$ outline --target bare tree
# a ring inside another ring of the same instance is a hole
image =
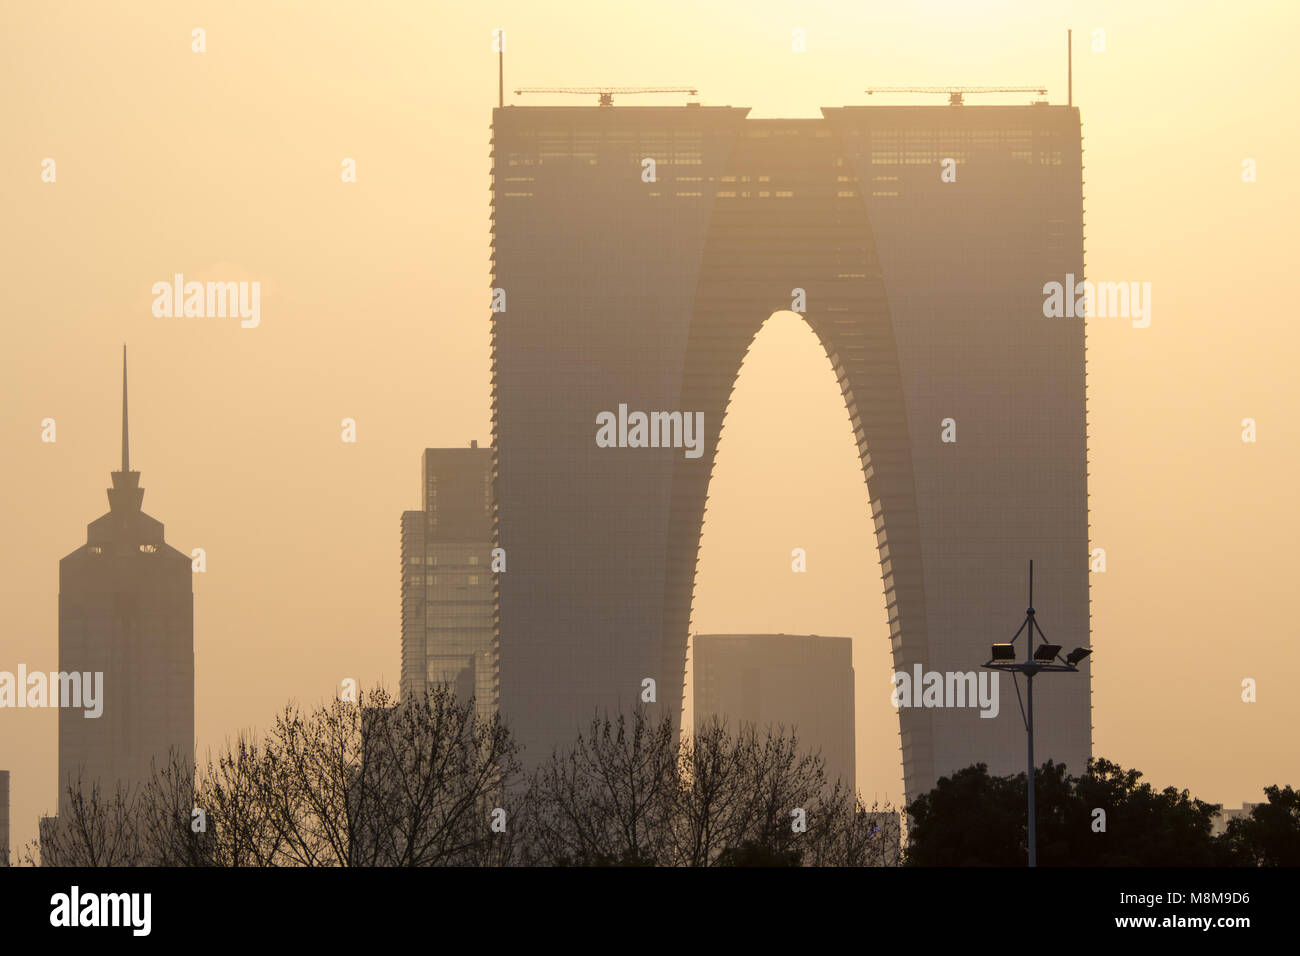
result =
[[[890,805],[875,802],[868,808],[859,796],[838,781],[831,793],[819,801],[810,821],[808,850],[803,859],[806,864],[815,866],[856,867],[898,866],[901,862],[900,831],[901,817]]]
[[[139,790],[119,785],[110,796],[96,780],[86,784],[80,772],[75,782],[70,780],[67,789],[67,801],[60,816],[42,818],[39,839],[26,845],[22,858],[27,865],[93,867],[136,866],[147,863],[136,818]]]
[[[277,717],[264,742],[255,780],[256,793],[277,851],[271,863],[304,866],[348,866],[361,862],[353,852],[361,848],[361,816],[370,804],[361,791],[373,781],[366,772],[362,728],[363,695],[356,703],[335,700],[319,709],[305,712],[292,702]]]
[[[205,812],[208,832],[204,841],[207,857],[213,865],[227,867],[269,867],[282,859],[281,852],[284,842],[272,819],[272,810],[263,796],[263,785],[268,777],[264,769],[265,751],[246,735],[241,735],[232,745],[229,741],[214,763],[211,758],[201,778],[195,805]]]
[[[558,749],[519,787],[518,747],[500,718],[481,719],[473,701],[460,702],[444,687],[398,703],[381,689],[309,710],[289,704],[261,741],[245,735],[226,745],[197,776],[189,755],[172,753],[144,787],[104,796],[99,786],[71,785],[63,816],[43,822],[40,845],[28,845],[26,863],[87,866],[226,866],[651,865],[670,866],[785,865],[859,866],[897,864],[897,816],[887,807],[867,808],[847,784],[827,782],[821,753],[804,753],[793,730],[743,725],[733,734],[717,719],[680,738],[670,719],[651,721],[643,711],[596,719],[570,748]]]
[[[142,860],[148,866],[205,866],[210,862],[205,834],[198,829],[201,822],[206,823],[203,813],[196,816],[194,810],[198,807],[192,754],[178,752],[173,749],[161,765],[153,764],[151,779],[141,790],[133,810],[133,820],[139,832]]]
[[[670,720],[651,723],[640,709],[632,714],[598,720],[568,750],[558,750],[532,777],[523,803],[527,809],[520,860],[534,864],[569,865],[674,865],[678,866],[834,864],[841,861],[859,866],[882,841],[871,843],[872,818],[856,815],[857,797],[842,783],[828,784],[821,754],[803,752],[793,731],[769,727],[763,735],[750,724],[731,734],[717,719],[679,741]]]
[[[254,815],[244,814],[259,847],[253,857],[275,865],[328,866],[427,866],[491,860],[494,839],[491,816],[510,778],[518,771],[515,744],[500,718],[479,719],[473,700],[459,703],[448,689],[439,687],[421,697],[399,703],[379,688],[353,702],[335,701],[307,714],[291,704],[276,720],[260,752],[246,749]],[[237,770],[239,761],[232,756],[225,765]]]
[[[745,795],[742,812],[750,822],[740,842],[726,847],[716,862],[733,866],[756,856],[764,862],[793,864],[799,862],[805,850],[807,822],[827,785],[821,753],[803,753],[793,731],[787,734],[783,726],[770,727],[761,741],[755,725],[743,725],[734,740],[737,769]]]
[[[447,687],[437,687],[418,700],[387,706],[374,697],[365,730],[361,799],[366,808],[368,862],[405,866],[424,866],[466,863],[504,862],[499,855],[509,841],[491,828],[495,816],[509,833],[500,803],[511,779],[518,773],[517,747],[499,716],[479,718],[474,700],[459,703]]]
[[[676,734],[669,718],[653,725],[639,707],[629,719],[626,715],[593,719],[589,732],[581,735],[568,751],[558,751],[532,775],[525,803],[528,840],[522,858],[529,863],[560,865],[660,865],[671,862],[671,829],[678,789]]]
[[[761,778],[761,758],[756,754],[757,740],[753,727],[736,734],[728,733],[725,722],[715,718],[682,740],[679,755],[679,789],[673,829],[675,864],[689,866],[712,866],[734,854],[744,845],[760,843],[771,822],[755,816]]]

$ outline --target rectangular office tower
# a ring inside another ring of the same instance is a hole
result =
[[[448,685],[460,701],[475,699],[479,715],[487,717],[497,709],[497,657],[494,633],[494,588],[491,564],[492,538],[492,452],[472,441],[469,448],[426,449],[423,456],[422,510],[403,512],[401,534],[402,586],[402,698],[420,695],[433,686]]]
[[[850,791],[856,791],[854,680],[851,638],[796,635],[696,635],[692,644],[695,725],[716,717],[724,720],[733,732],[743,725],[754,725],[761,741],[770,728],[784,727],[784,733],[794,733],[803,752],[821,752],[828,784],[840,779]]]
[[[123,385],[122,469],[111,474],[110,511],[88,525],[87,542],[59,562],[59,672],[68,675],[68,701],[59,707],[58,794],[61,820],[68,810],[68,788],[79,785],[88,798],[95,783],[109,801],[118,788],[142,788],[174,756],[190,766],[194,758],[194,659],[192,558],[165,543],[163,524],[142,511],[141,473],[129,467],[125,356]]]
[[[842,390],[865,478],[859,508],[875,522],[879,563],[860,570],[864,590],[883,578],[895,670],[972,671],[988,660],[991,641],[1008,639],[1025,615],[1028,561],[1035,560],[1035,604],[1047,637],[1068,647],[1089,642],[1084,339],[1083,318],[1045,316],[1045,286],[1083,276],[1081,137],[1077,109],[1045,104],[824,108],[816,119],[749,119],[745,107],[503,107],[492,115],[493,386],[498,534],[510,565],[498,584],[502,708],[535,761],[597,713],[629,709],[654,687],[655,708],[679,720],[696,560],[714,458],[733,383],[753,337],[773,311],[798,311],[823,344]],[[996,774],[1023,771],[1025,736],[1017,708],[1004,705],[995,719],[972,708],[903,708],[898,715],[907,795],[913,798],[947,773],[981,760]],[[1083,671],[1042,681],[1035,702],[1038,755],[1080,771],[1090,755],[1090,677]]]

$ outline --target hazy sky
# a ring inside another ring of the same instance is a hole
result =
[[[1065,102],[1065,29],[1075,28],[1074,98],[1083,116],[1088,278],[1152,282],[1151,327],[1099,319],[1088,324],[1091,545],[1107,549],[1108,571],[1093,576],[1094,751],[1207,799],[1237,805],[1273,782],[1300,784],[1300,660],[1295,621],[1298,331],[1293,320],[1297,134],[1294,49],[1300,10],[1293,2],[761,2],[554,3],[90,2],[0,5],[0,291],[6,346],[1,352],[0,670],[57,669],[58,559],[83,543],[118,460],[120,345],[131,346],[132,462],[173,547],[207,550],[208,572],[194,576],[199,753],[242,728],[264,725],[285,701],[329,698],[344,677],[396,686],[399,670],[399,515],[418,504],[421,449],[490,440],[488,265],[489,126],[497,92],[491,29],[507,29],[506,85],[698,85],[704,104],[751,106],[755,116],[817,116],[819,107],[877,102],[861,92],[871,85],[1047,85],[1051,102]],[[707,516],[693,622],[694,631],[815,633],[855,637],[859,784],[867,798],[901,799],[901,770],[881,585],[861,473],[841,395],[814,335],[789,313],[765,326],[744,366],[725,429]],[[56,711],[0,710],[0,768],[12,770],[14,847],[34,837],[36,815],[55,806]],[[262,320],[154,318],[151,285],[178,272],[190,279],[260,281]],[[789,573],[793,546],[808,549],[808,574]],[[358,442],[340,441],[342,418],[357,420]],[[1245,677],[1258,681],[1258,702],[1240,700]],[[1258,182],[1242,182],[1242,159],[1256,159]],[[42,419],[56,419],[57,442],[41,442]],[[1245,417],[1257,420],[1258,442],[1240,440]],[[341,182],[343,159],[356,159],[357,183]],[[206,53],[191,52],[193,28],[206,30]],[[41,182],[43,159],[55,159],[56,182]],[[805,31],[807,52],[791,52],[794,29]],[[1024,610],[1010,606],[1007,637]],[[1013,94],[978,102],[1028,102]]]

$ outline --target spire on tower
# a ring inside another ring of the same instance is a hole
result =
[[[127,349],[124,342],[123,351],[122,413],[122,472],[129,472],[128,407],[127,366]]]
[[[123,349],[122,416],[122,463],[120,471],[111,473],[113,488],[109,489],[108,494],[111,511],[126,514],[140,511],[144,490],[139,487],[140,473],[130,471],[129,454],[128,399],[127,378],[127,359],[125,343]]]

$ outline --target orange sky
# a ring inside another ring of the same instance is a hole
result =
[[[752,106],[754,116],[815,116],[820,106],[867,102],[868,85],[1047,85],[1051,102],[1065,101],[1065,28],[1075,28],[1075,102],[1083,110],[1088,276],[1153,283],[1152,326],[1089,322],[1089,433],[1092,546],[1107,549],[1109,571],[1093,577],[1094,751],[1208,799],[1238,805],[1270,782],[1300,783],[1298,649],[1291,605],[1296,568],[1297,330],[1291,319],[1297,140],[1293,43],[1300,11],[1292,2],[917,2],[904,4],[727,2],[595,3],[85,3],[0,7],[0,271],[6,349],[0,350],[0,448],[5,449],[0,527],[0,670],[56,668],[58,560],[83,542],[118,460],[120,344],[132,349],[132,462],[173,546],[208,551],[208,573],[194,576],[199,751],[244,727],[263,726],[286,699],[321,700],[345,677],[397,683],[399,513],[418,504],[420,450],[489,439],[488,135],[497,82],[490,30],[507,28],[507,85],[698,85],[703,103]],[[812,333],[787,314],[765,327],[745,365],[724,433],[706,523],[693,626],[696,631],[818,633],[856,638],[859,783],[868,799],[902,797],[881,584],[855,449],[839,390]],[[0,711],[0,768],[12,770],[14,847],[34,837],[36,815],[54,806],[56,712]],[[151,285],[178,272],[195,279],[261,282],[261,326],[243,330],[236,319],[155,319]],[[793,546],[808,549],[809,573],[789,573]],[[341,418],[357,419],[358,443],[339,441]],[[1258,680],[1258,703],[1240,701],[1244,677]],[[1257,419],[1258,442],[1239,440],[1244,417]],[[1241,182],[1244,157],[1258,161],[1258,183]],[[357,183],[340,182],[343,158],[357,160]],[[40,442],[45,417],[57,420],[57,443]],[[191,52],[193,28],[206,29],[207,53]],[[41,182],[43,158],[56,160],[57,182]],[[793,29],[806,31],[807,53],[791,52]],[[1105,30],[1105,52],[1091,50],[1095,28]],[[1024,608],[1007,608],[1012,631]]]

